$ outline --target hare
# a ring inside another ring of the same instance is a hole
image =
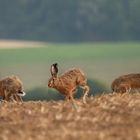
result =
[[[118,92],[123,93],[133,91],[140,90],[140,74],[127,74],[129,75],[124,75],[117,78],[113,81],[111,87],[113,91],[113,92],[117,92],[118,94]]]
[[[49,88],[53,88],[57,90],[64,95],[66,100],[68,99],[71,100],[73,105],[76,106],[74,103],[74,99],[73,96],[76,92],[78,86],[80,86],[84,91],[83,102],[86,103],[86,97],[88,94],[89,90],[89,86],[87,84],[87,78],[86,78],[84,73],[79,69],[75,68],[69,70],[62,74],[63,75],[58,76],[58,68],[57,63],[53,64],[52,63],[50,70],[52,76],[49,80],[48,82],[48,86]]]
[[[4,97],[3,98],[3,100],[7,101],[11,101],[12,100],[14,102],[21,102],[23,101],[21,97],[22,96],[24,96],[26,94],[23,90],[23,86],[21,80],[16,76],[10,76],[5,78],[1,80],[0,81],[0,96]]]

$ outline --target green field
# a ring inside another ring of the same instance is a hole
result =
[[[114,60],[119,60],[136,59],[140,57],[140,43],[93,43],[89,44],[84,43],[86,44],[46,44],[46,46],[40,48],[36,48],[8,49],[10,50],[4,49],[0,50],[0,64],[18,64],[23,63],[28,64],[43,63],[55,61],[60,61],[64,62],[69,61],[79,61],[83,60],[88,61],[109,60],[111,59]]]
[[[43,47],[35,48],[9,49],[0,49],[0,76],[2,77],[13,74],[20,76],[24,83],[26,90],[36,86],[46,86],[48,78],[50,77],[49,69],[51,64],[58,61],[60,72],[61,73],[67,69],[73,67],[78,67],[82,68],[85,72],[88,78],[92,79],[96,79],[102,82],[109,87],[112,80],[117,76],[123,74],[136,72],[140,72],[140,42],[125,42],[123,43],[96,43],[60,44],[47,44]]]

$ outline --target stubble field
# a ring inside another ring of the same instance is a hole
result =
[[[64,101],[52,101],[46,102],[48,101],[34,101],[24,102],[23,104],[3,103],[0,104],[0,140],[35,140],[127,140],[135,140],[140,139],[140,93],[132,94],[124,93],[126,94],[107,94],[88,98],[88,102],[86,105],[82,103],[82,100],[75,100],[78,105],[78,110],[73,109],[70,103],[64,103]]]
[[[140,93],[130,94],[124,93],[126,94],[109,94],[91,97],[88,100],[86,105],[82,103],[82,100],[75,100],[78,106],[78,110],[75,110],[70,103],[64,103],[64,101],[29,101],[21,104],[5,103],[0,103],[0,140],[66,140],[135,140],[140,139]],[[55,62],[58,62],[60,67],[60,73],[71,67],[79,67],[83,69],[87,75],[88,78],[94,79],[94,78],[104,82],[109,87],[112,80],[119,75],[130,73],[138,73],[140,68],[139,61],[140,57],[139,53],[140,51],[139,42],[113,43],[102,43],[68,44],[39,44],[36,42],[18,44],[22,42],[11,42],[7,41],[0,43],[0,79],[8,75],[18,75],[22,80],[24,84],[25,90],[40,86],[46,87],[47,80],[50,76],[50,65]]]

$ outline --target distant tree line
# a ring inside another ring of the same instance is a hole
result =
[[[63,42],[86,41],[103,41],[116,40],[114,41],[121,40],[140,40],[140,0],[0,0],[0,38],[18,39],[37,40],[49,41],[58,42]]]

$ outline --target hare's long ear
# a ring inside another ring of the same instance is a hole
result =
[[[58,64],[56,63],[54,64],[52,64],[50,69],[52,77],[57,77],[58,71]]]

